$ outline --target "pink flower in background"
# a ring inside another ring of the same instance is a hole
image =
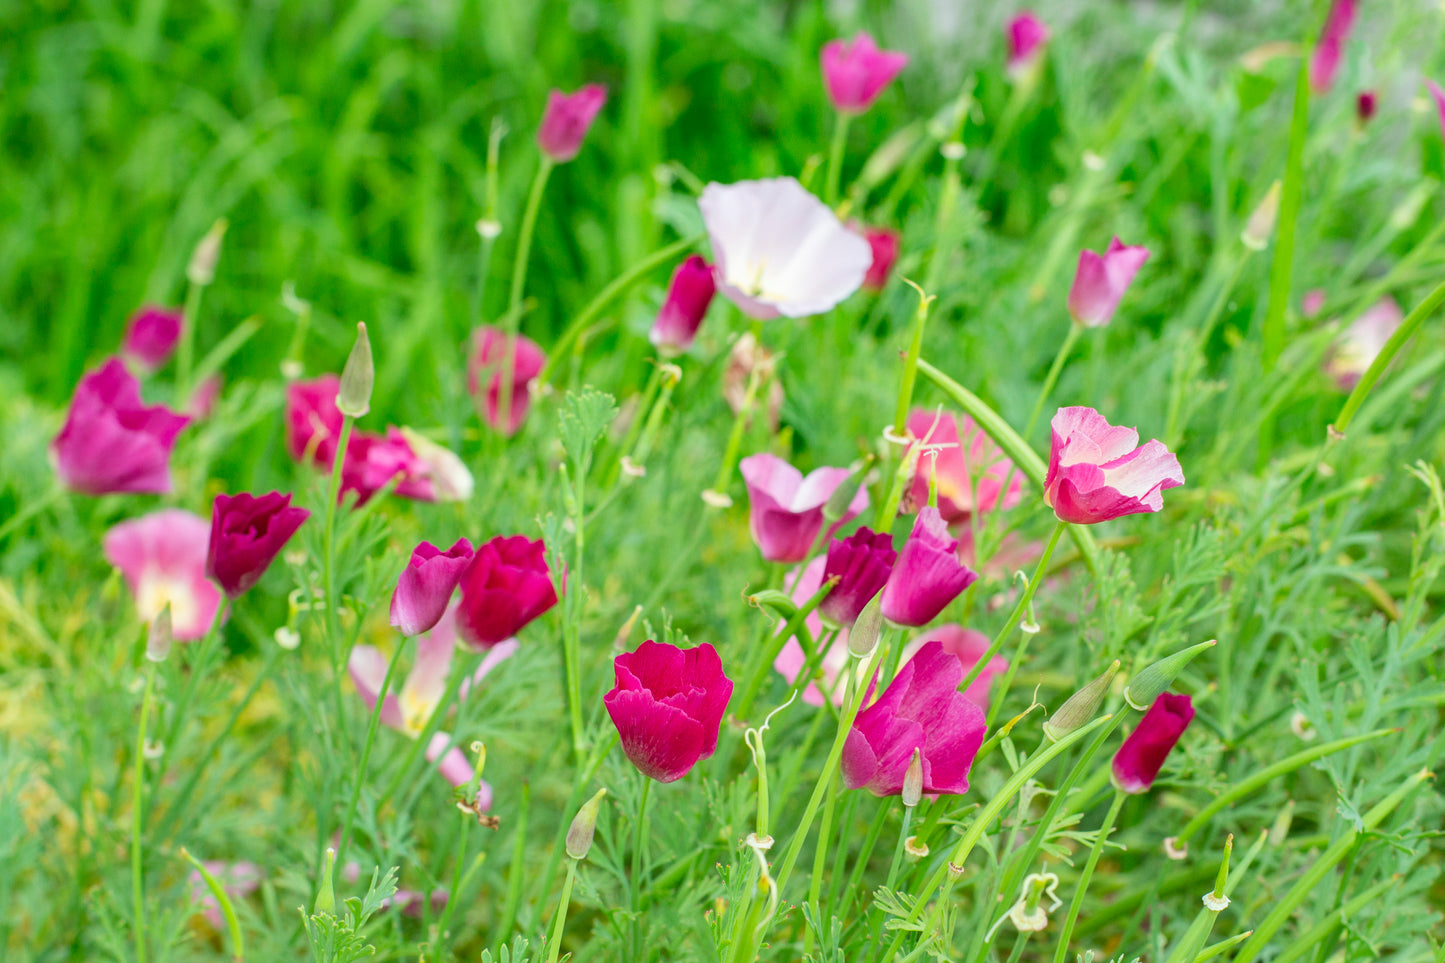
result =
[[[429,542],[423,541],[414,549],[407,566],[401,574],[391,600],[390,623],[408,637],[431,630],[445,613],[462,575],[473,559],[473,548],[469,541],[463,537],[444,553]]]
[[[1442,128],[1442,133],[1445,133],[1445,89],[1442,88],[1432,80],[1427,79],[1425,82],[1434,103],[1435,104]]]
[[[1344,46],[1355,21],[1358,8],[1358,0],[1335,0],[1331,7],[1326,23],[1311,58],[1309,70],[1309,84],[1315,93],[1326,93],[1333,85],[1342,59]]]
[[[817,539],[825,521],[823,507],[833,493],[850,475],[848,468],[820,467],[804,477],[800,471],[775,455],[760,453],[743,459],[739,466],[748,490],[750,506],[750,531],[764,558],[776,562],[798,562],[804,559]],[[869,502],[866,488],[860,485],[844,516],[829,527],[828,535],[867,508]]]
[[[651,329],[649,337],[652,344],[665,354],[679,354],[691,347],[715,293],[715,284],[712,266],[699,255],[691,255],[673,273],[666,298]]]
[[[829,693],[834,704],[841,705],[845,695],[845,687],[838,681],[849,661],[847,643],[849,632],[847,627],[842,627],[838,631],[828,650],[820,661],[823,688]],[[807,602],[822,584],[826,558],[821,556],[814,559],[800,574],[792,573],[785,577],[785,585],[794,604],[799,607]],[[806,665],[808,656],[795,636],[787,640],[772,665],[790,686]],[[806,618],[805,625],[815,642],[822,642],[824,627],[820,615],[815,611]],[[817,683],[811,681],[803,691],[802,698],[807,703],[816,706],[823,706],[824,696]]]
[[[1332,346],[1324,364],[1324,370],[1342,391],[1352,390],[1402,323],[1404,316],[1398,304],[1391,297],[1386,297],[1371,307],[1340,334]]]
[[[499,536],[478,547],[471,562],[460,578],[461,600],[456,622],[462,639],[474,649],[485,650],[503,642],[557,604],[558,598],[546,559],[546,550],[543,541],[516,535],[507,537]]]
[[[1194,711],[1190,697],[1165,692],[1158,697],[1117,751],[1112,763],[1112,781],[1121,791],[1131,794],[1139,794],[1149,791],[1164,762],[1194,717]]]
[[[699,760],[710,757],[716,748],[720,724],[734,687],[713,647],[707,643],[688,649],[648,640],[635,651],[614,658],[615,686],[604,696],[604,705],[618,731],[623,751],[644,775],[661,782],[672,782],[685,776]]]
[[[1028,73],[1039,61],[1050,35],[1047,27],[1033,12],[1025,10],[1011,19],[1006,28],[1009,51],[1007,69],[1010,78],[1018,78]]]
[[[222,387],[222,380],[220,374],[213,374],[204,379],[192,392],[187,404],[185,414],[195,421],[203,421],[211,417],[219,400]]]
[[[710,182],[698,200],[712,250],[718,289],[752,319],[766,320],[782,316],[799,319],[826,312],[855,292],[862,283],[874,259],[868,242],[840,222],[831,209],[790,176],[724,185]]]
[[[181,333],[183,322],[183,316],[181,310],[145,305],[129,318],[122,345],[122,355],[145,372],[151,372],[163,366],[173,353]]]
[[[118,493],[167,494],[173,489],[169,461],[177,435],[190,419],[163,406],[145,407],[141,401],[139,383],[118,358],[111,358],[99,368],[85,374],[77,385],[65,423],[49,448],[52,462],[63,484],[73,491],[91,495]]]
[[[243,898],[258,889],[264,879],[264,873],[258,864],[245,861],[230,863],[219,861],[203,861],[203,865],[208,873],[220,884],[227,897],[233,900]],[[219,932],[225,925],[225,920],[215,897],[199,871],[193,870],[188,878],[190,902],[198,908],[211,927]]]
[[[883,616],[896,625],[919,627],[927,624],[978,578],[977,574],[961,562],[957,554],[958,541],[948,534],[947,526],[936,508],[924,507],[918,513],[912,531],[899,554],[884,588],[881,602]]]
[[[607,101],[607,89],[603,86],[591,83],[570,94],[555,89],[549,92],[547,105],[537,135],[538,146],[554,163],[568,162],[576,156],[597,115]]]
[[[296,462],[310,462],[329,471],[338,444],[344,417],[335,405],[340,383],[338,376],[329,374],[309,381],[294,381],[286,387],[286,441],[289,454]]]
[[[530,386],[545,366],[546,355],[536,343],[521,335],[508,335],[498,328],[487,326],[474,331],[472,352],[468,367],[468,390],[477,402],[488,425],[507,436],[515,434],[526,419],[531,403]],[[509,350],[514,351],[509,409],[504,424],[501,401],[504,378],[502,369],[508,358]],[[514,339],[516,348],[508,349]]]
[[[1068,309],[1073,320],[1085,327],[1100,327],[1109,323],[1127,289],[1151,253],[1143,246],[1125,246],[1115,236],[1103,256],[1089,250],[1081,251],[1075,276],[1068,299]]]
[[[907,418],[907,431],[922,444],[939,447],[936,457],[925,450],[919,458],[916,473],[907,495],[907,504],[915,509],[927,505],[931,475],[935,480],[938,511],[949,524],[963,522],[974,514],[1011,508],[1021,500],[1023,478],[992,440],[969,416],[915,408]]]
[[[272,492],[261,496],[244,493],[234,495],[218,494],[214,501],[205,574],[217,581],[228,596],[234,599],[254,586],[289,540],[311,514],[307,509],[291,506],[291,493]]]
[[[1377,113],[1378,105],[1378,94],[1372,90],[1365,90],[1358,94],[1356,100],[1356,115],[1357,121],[1361,127],[1369,123]]]
[[[865,788],[877,797],[901,794],[904,777],[915,749],[922,751],[923,791],[930,794],[963,794],[969,789],[968,774],[987,729],[983,711],[963,693],[956,691],[965,674],[962,662],[937,640],[924,644],[903,666],[883,694],[859,713],[846,739],[840,765],[847,788]]]
[[[892,537],[888,532],[876,533],[864,526],[847,538],[831,540],[827,551],[823,579],[837,578],[838,582],[820,604],[819,610],[825,619],[838,626],[852,626],[863,609],[882,588],[887,581],[897,555],[892,546]]]
[[[935,641],[943,646],[944,651],[958,659],[965,677],[986,653],[992,640],[981,632],[953,623],[949,623],[930,628],[916,636],[903,651],[902,658],[908,660],[928,643]],[[989,706],[989,695],[993,678],[1007,673],[1009,666],[1008,660],[996,655],[963,693],[969,700],[986,712]]]
[[[134,599],[140,620],[147,623],[156,618],[168,604],[171,609],[172,629],[175,640],[188,641],[204,637],[214,621],[221,604],[221,592],[205,576],[211,525],[202,516],[172,507],[119,523],[106,532],[102,545],[105,559],[121,572]]]
[[[356,505],[362,505],[397,477],[395,493],[399,496],[422,501],[436,501],[434,488],[428,476],[428,467],[413,451],[410,445],[397,429],[389,428],[385,436],[354,430],[348,439],[346,460],[343,464],[339,497],[342,501],[347,493],[356,493]]]
[[[860,31],[851,41],[836,39],[824,44],[820,56],[821,67],[829,97],[837,111],[850,114],[860,114],[869,109],[881,93],[907,65],[909,57],[902,53],[880,49],[869,34]]]
[[[1045,500],[1061,521],[1077,524],[1092,524],[1136,513],[1156,512],[1162,509],[1162,490],[1181,486],[1185,480],[1177,458],[1160,442],[1154,439],[1139,447],[1136,429],[1111,426],[1096,410],[1086,407],[1061,407],[1052,420],[1052,450],[1046,479]]]
[[[785,397],[783,388],[774,371],[776,360],[772,352],[760,345],[750,330],[738,337],[730,351],[723,375],[723,396],[734,416],[741,414],[749,383],[755,372],[766,386],[766,402],[760,393],[755,402],[755,410],[766,411],[767,422],[774,433],[778,429],[781,410]]]
[[[894,266],[899,256],[901,235],[898,231],[886,228],[867,228],[860,231],[870,247],[871,263],[862,282],[864,288],[875,291],[880,291],[885,287]]]
[[[1306,319],[1311,319],[1317,316],[1325,304],[1326,294],[1323,289],[1312,289],[1304,294],[1301,300],[1301,313]]]

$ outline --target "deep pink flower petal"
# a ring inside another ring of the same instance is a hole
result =
[[[1136,794],[1145,792],[1152,786],[1165,760],[1194,717],[1194,710],[1189,696],[1166,693],[1160,695],[1145,714],[1138,725],[1121,746],[1112,761],[1112,773],[1115,784],[1126,793]]]
[[[614,658],[615,686],[604,698],[604,704],[617,729],[624,751],[643,774],[666,783],[681,778],[700,760],[715,752],[719,727],[733,688],[713,647],[706,644],[687,650],[648,640],[635,651]]]
[[[390,622],[405,635],[412,636],[429,631],[442,617],[463,574],[472,561],[473,551],[470,541],[462,537],[445,554],[428,542],[421,542],[414,551],[399,579],[391,601]]]
[[[925,507],[919,511],[912,531],[899,554],[883,591],[881,605],[885,618],[897,625],[922,626],[933,619],[977,578],[977,574],[961,562],[957,553],[957,540],[948,535],[947,526],[936,508]]]
[[[457,629],[463,641],[474,648],[486,649],[504,642],[557,603],[558,598],[546,560],[544,543],[519,536],[495,538],[477,549],[470,564],[460,579],[461,601],[456,618]]]
[[[1333,85],[1343,56],[1343,50],[1356,19],[1358,0],[1334,0],[1320,38],[1311,57],[1309,72],[1309,80],[1312,90],[1318,94],[1327,92]]]
[[[122,354],[148,373],[164,365],[174,351],[182,331],[183,317],[181,310],[164,308],[153,305],[144,305],[129,320],[122,345]]]
[[[1033,12],[1024,10],[1010,20],[1006,28],[1009,49],[1007,71],[1011,77],[1018,77],[1025,73],[1036,63],[1049,36],[1048,28]]]
[[[1061,408],[1051,422],[1053,442],[1045,489],[1045,499],[1062,521],[1078,524],[1091,524],[1135,513],[1159,511],[1162,507],[1162,490],[1182,485],[1185,479],[1176,457],[1156,440],[1136,448],[1137,431],[1112,426],[1092,408]]]
[[[359,695],[371,710],[375,710],[377,696],[385,680],[389,662],[387,657],[376,648],[366,645],[358,645],[353,648],[348,661],[348,671]],[[383,724],[399,731],[406,731],[405,721],[398,701],[391,688],[383,703],[380,720]]]
[[[607,90],[603,85],[589,84],[570,94],[554,89],[549,93],[547,105],[537,135],[537,143],[541,150],[556,163],[566,162],[574,158],[594,121],[607,99]]]
[[[1097,327],[1105,325],[1110,321],[1126,291],[1137,273],[1149,256],[1147,248],[1125,246],[1115,236],[1104,254],[1100,255],[1088,250],[1081,251],[1075,276],[1068,299],[1069,312],[1076,322],[1086,327]]]
[[[691,255],[673,273],[666,298],[651,329],[649,337],[652,344],[668,353],[674,354],[684,352],[692,345],[716,291],[713,266],[700,256]]]
[[[851,41],[836,39],[825,44],[819,57],[829,98],[838,111],[853,114],[865,112],[888,85],[904,68],[910,59],[905,54],[879,49],[868,33],[861,32]]]
[[[101,367],[84,375],[77,385],[65,423],[51,445],[52,462],[62,482],[73,491],[93,495],[116,493],[166,494],[172,489],[169,461],[176,437],[190,419],[163,406],[146,407],[141,403],[139,383],[118,358],[111,358]]]
[[[213,507],[206,575],[215,579],[230,598],[235,598],[252,588],[296,531],[310,516],[309,510],[291,506],[291,493],[273,492],[260,496],[244,493],[233,495],[217,494]]]
[[[850,475],[846,468],[819,468],[805,477],[795,468],[773,454],[761,453],[742,459],[739,466],[749,493],[750,515],[750,530],[765,559],[780,562],[797,562],[806,557],[824,525],[823,507],[833,493]],[[844,515],[828,529],[830,533],[866,509],[868,505],[867,489],[861,485]]]
[[[510,437],[520,429],[530,409],[531,399],[530,386],[546,365],[545,353],[536,343],[521,335],[508,335],[499,328],[489,326],[479,328],[474,332],[472,350],[468,365],[468,388],[488,425],[494,430]],[[504,379],[503,368],[510,352],[513,359],[510,404],[504,423],[501,402]]]

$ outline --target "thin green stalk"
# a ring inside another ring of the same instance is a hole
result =
[[[891,891],[896,891],[898,875],[902,866],[914,807],[905,806],[898,838],[888,874],[885,888]]]
[[[337,848],[337,858],[344,866],[349,837],[376,734],[389,688],[408,638],[403,637],[388,663],[388,668],[376,697],[361,755],[355,771],[355,778],[345,813]]]
[[[181,731],[190,715],[190,707],[196,692],[211,668],[219,646],[219,631],[232,604],[229,599],[223,599],[222,604],[205,635],[194,648],[195,658],[192,669],[174,705],[171,724],[167,729],[163,743],[167,748],[157,767],[156,784],[161,785],[168,771],[171,760],[175,757]],[[188,655],[191,650],[188,645]]]
[[[506,940],[513,931],[521,896],[524,869],[526,865],[526,847],[530,805],[530,783],[525,781],[522,784],[522,797],[508,874],[506,894],[501,924],[496,932],[499,939]]]
[[[828,779],[828,783],[816,847],[810,883],[808,900],[821,921],[828,919],[828,914],[821,908],[822,888],[830,845],[834,812],[838,793],[838,773],[833,773]],[[805,935],[804,955],[807,956],[811,950],[812,930],[808,929]]]
[[[1008,620],[995,637],[989,648],[972,667],[958,687],[958,691],[965,691],[982,673],[1021,621],[1032,600],[1038,585],[1045,575],[1049,561],[1067,525],[1060,520],[1055,526],[1048,542],[1035,568],[1034,574],[1024,589]],[[1001,701],[1006,692],[1000,691],[993,695],[993,699]]]
[[[1332,427],[1335,432],[1343,436],[1354,417],[1383,373],[1408,340],[1445,299],[1445,282],[1438,286],[1408,315],[1388,340],[1349,395]]]
[[[1020,930],[1016,935],[1013,947],[1008,958],[1007,963],[1017,963],[1028,940],[1032,932],[1025,930]]]
[[[1096,837],[1080,877],[1057,943],[1052,963],[1062,963],[1067,955],[1069,942],[1091,879],[1127,794],[1120,790],[1116,790],[1113,800]]]
[[[642,934],[642,891],[641,887],[642,871],[642,854],[645,841],[648,818],[647,811],[651,787],[654,780],[644,776],[637,814],[635,821],[633,847],[631,858],[631,906],[633,913],[632,934],[633,954],[634,958],[646,959],[645,946],[641,944]]]
[[[532,182],[520,227],[514,261],[507,310],[507,315],[514,326],[518,317],[525,286],[535,226],[546,185],[555,163],[547,154],[540,154],[537,171]]]
[[[190,393],[194,354],[195,332],[202,296],[205,286],[188,281],[186,297],[183,309],[180,339],[177,345],[176,358],[176,403],[181,406],[185,405]]]
[[[336,506],[340,494],[343,466],[345,461],[354,420],[350,415],[344,417],[333,464],[325,513],[325,524],[323,540],[323,574],[325,623],[330,646],[333,666],[338,672],[342,663],[337,648],[339,629],[336,613],[337,601],[335,594],[335,530]]]
[[[1308,132],[1309,86],[1309,59],[1301,57],[1297,75],[1286,162],[1269,283],[1269,300],[1263,327],[1262,358],[1263,371],[1267,374],[1273,370],[1284,347],[1285,335],[1285,317],[1289,302],[1298,218],[1302,197],[1303,175],[1303,152]]]
[[[748,680],[737,702],[737,707],[733,714],[736,718],[746,720],[765,679],[769,668],[776,659],[787,641],[805,627],[807,618],[826,597],[834,586],[825,580],[803,606],[795,611],[778,634],[772,638],[766,646],[756,646],[754,660],[745,675]],[[819,649],[824,647],[820,642]]]
[[[1381,899],[1388,891],[1401,885],[1403,878],[1396,874],[1369,888],[1337,909],[1330,912],[1312,927],[1293,939],[1289,946],[1273,959],[1273,963],[1294,963],[1366,907]]]
[[[554,917],[548,949],[547,963],[557,963],[570,899],[576,876],[578,863],[576,859],[569,858],[565,880]]]
[[[846,148],[847,133],[852,115],[842,111],[838,111],[830,151],[825,186],[824,200],[831,207],[837,205],[843,158]]]
[[[1062,343],[1053,361],[1022,433],[1024,439],[1031,437],[1043,409],[1055,386],[1069,355],[1076,344],[1084,329],[1082,325],[1071,321],[1069,331]]]
[[[596,744],[585,768],[575,779],[563,812],[575,812],[582,802],[583,792],[595,773],[611,750],[618,744],[619,738],[615,732],[609,737]],[[564,820],[558,826],[550,856],[543,873],[537,899],[544,899],[554,881],[556,870],[565,851],[565,838],[570,824]]]
[[[894,433],[897,438],[906,437],[907,419],[915,387],[918,363],[921,352],[923,337],[930,306],[934,298],[915,286],[915,290],[919,295],[919,302],[913,321],[908,352],[906,356],[895,413]]]
[[[887,825],[887,811],[891,806],[892,801],[890,797],[880,800],[880,812],[873,820],[861,850],[847,879],[837,913],[840,918],[848,919],[853,902],[859,890],[862,878],[867,869],[869,860],[884,829]]]
[[[144,795],[146,735],[152,699],[155,670],[153,665],[147,664],[134,756],[134,775],[132,791],[131,864],[136,954],[137,963],[145,963],[147,955],[143,868],[142,858],[144,818],[143,801]]]

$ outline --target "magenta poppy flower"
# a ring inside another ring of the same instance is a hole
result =
[[[1051,422],[1052,450],[1045,482],[1045,501],[1062,521],[1077,524],[1093,524],[1136,513],[1156,512],[1162,509],[1162,491],[1183,485],[1185,480],[1176,456],[1155,439],[1139,447],[1136,429],[1111,426],[1095,409],[1078,406],[1060,408]]]
[[[914,638],[903,651],[902,658],[907,661],[931,640],[941,643],[945,651],[957,658],[966,676],[990,648],[991,639],[981,632],[953,623],[949,623],[928,629]],[[995,655],[964,692],[967,698],[986,712],[989,706],[989,696],[993,679],[1006,673],[1009,667],[1008,659]]]
[[[1309,72],[1310,86],[1315,93],[1326,93],[1333,85],[1342,59],[1344,46],[1352,29],[1358,10],[1358,0],[1334,0],[1320,38],[1311,57]]]
[[[286,440],[288,452],[296,462],[309,462],[328,470],[332,464],[342,428],[344,417],[335,404],[340,384],[339,376],[328,374],[313,380],[293,382],[286,388]]]
[[[1117,752],[1112,763],[1112,781],[1122,792],[1139,795],[1150,789],[1168,755],[1177,743],[1195,715],[1190,696],[1166,693],[1160,695],[1151,706]]]
[[[206,563],[210,532],[210,524],[199,515],[179,509],[164,509],[119,523],[108,531],[102,542],[105,559],[121,572],[134,599],[140,619],[148,624],[170,605],[173,637],[181,642],[203,638],[214,622],[221,603],[221,592],[206,578]]]
[[[1050,35],[1047,26],[1033,12],[1025,10],[1011,19],[1006,26],[1008,46],[1007,74],[1013,78],[1018,78],[1028,73],[1039,60]]]
[[[343,464],[339,497],[343,500],[346,493],[356,493],[356,505],[363,504],[399,475],[393,490],[398,496],[422,501],[436,501],[436,491],[429,477],[428,466],[416,455],[407,441],[397,429],[389,428],[385,436],[353,430],[348,440],[346,460]]]
[[[260,865],[246,861],[230,863],[222,861],[204,861],[202,865],[220,885],[227,897],[233,900],[243,898],[259,888],[265,877]],[[226,924],[218,902],[199,871],[193,870],[188,878],[190,902],[197,907],[210,926],[219,932]]]
[[[555,89],[549,92],[547,105],[537,135],[538,146],[553,162],[560,163],[572,160],[580,150],[581,145],[607,98],[607,90],[603,85],[589,84],[570,94]]]
[[[871,263],[863,279],[862,286],[873,291],[880,291],[885,287],[894,266],[899,256],[901,236],[899,232],[888,228],[867,228],[859,231],[869,244],[871,255]]]
[[[977,579],[977,573],[967,567],[958,557],[958,541],[949,534],[946,524],[937,509],[926,506],[919,511],[913,529],[899,554],[884,588],[881,603],[883,616],[896,625],[919,627],[931,621],[952,601]]]
[[[652,344],[665,354],[677,354],[686,351],[692,344],[713,298],[716,290],[713,267],[699,255],[691,255],[673,273],[666,298],[651,329],[649,337]]]
[[[234,599],[252,588],[296,531],[309,518],[310,512],[304,508],[291,506],[291,493],[272,492],[261,496],[244,493],[234,495],[218,494],[214,501],[205,574],[217,581],[229,597]]]
[[[820,467],[804,477],[800,471],[775,455],[761,453],[742,459],[739,466],[749,494],[750,510],[750,530],[765,559],[777,562],[798,562],[806,557],[824,525],[823,507],[833,493],[850,475],[848,468]],[[860,485],[844,516],[828,527],[829,536],[843,524],[867,509],[869,503],[866,488]]]
[[[929,641],[903,665],[882,696],[858,714],[846,738],[840,764],[845,784],[850,789],[865,788],[877,797],[899,795],[915,749],[920,751],[923,774],[923,792],[931,794],[963,794],[969,789],[968,774],[986,731],[985,713],[963,693],[956,691],[965,674],[961,661],[945,649],[941,641]]]
[[[145,305],[129,318],[122,345],[122,354],[134,364],[146,372],[152,372],[163,366],[174,352],[182,330],[183,316],[181,310]]]
[[[644,775],[663,783],[680,780],[699,760],[710,757],[715,750],[721,721],[734,688],[714,648],[707,643],[688,649],[648,640],[635,651],[614,658],[615,686],[604,696],[604,704],[618,732],[624,753]]]
[[[412,636],[431,630],[444,614],[463,573],[470,564],[474,553],[471,543],[462,537],[445,553],[429,542],[423,541],[414,550],[406,567],[400,576],[391,601],[390,623],[401,630],[403,635]]]
[[[190,419],[163,406],[145,407],[141,401],[139,383],[118,358],[110,358],[99,368],[84,375],[77,385],[65,423],[50,447],[51,460],[63,484],[73,491],[91,495],[118,493],[167,494],[173,489],[169,460],[177,436]]]
[[[818,664],[822,675],[822,692],[816,682],[809,682],[802,694],[804,702],[816,706],[823,706],[825,690],[835,705],[841,705],[847,692],[840,680],[850,660],[848,645],[849,628],[844,626],[838,629],[832,643]],[[821,556],[812,560],[801,573],[789,573],[785,578],[784,584],[794,605],[801,607],[814,595],[822,584],[826,558]],[[790,686],[808,662],[808,656],[795,636],[787,640],[773,663],[773,667]],[[825,628],[820,616],[816,610],[805,619],[805,624],[815,642],[822,643]]]
[[[1075,275],[1068,298],[1068,309],[1074,321],[1085,327],[1100,327],[1108,324],[1130,284],[1151,253],[1143,246],[1125,246],[1115,236],[1103,256],[1089,250],[1081,251]]]
[[[829,98],[838,111],[849,114],[860,114],[868,110],[882,92],[904,68],[910,59],[903,53],[880,49],[869,34],[860,31],[852,41],[836,39],[824,44],[819,57]]]
[[[488,649],[513,636],[529,623],[556,605],[558,598],[547,562],[544,542],[516,535],[508,537],[499,536],[478,547],[470,564],[460,578],[461,600],[457,618],[459,634],[466,643],[476,649]]]
[[[930,476],[935,480],[938,511],[949,524],[966,521],[972,514],[1012,508],[1022,497],[1022,472],[1016,469],[989,437],[969,416],[915,408],[906,422],[908,433],[927,447],[919,459],[915,476],[908,493],[907,505],[920,507],[928,503]],[[936,457],[927,450],[937,447]]]
[[[545,366],[546,355],[536,343],[521,335],[507,335],[499,328],[487,326],[474,331],[473,348],[468,367],[468,390],[477,402],[488,425],[508,436],[515,434],[527,416],[531,401],[530,386]],[[516,339],[509,411],[503,425],[500,401],[504,378],[501,368],[507,360],[509,339]],[[484,378],[486,382],[485,392],[482,387]]]
[[[861,527],[848,538],[831,540],[828,548],[823,576],[824,581],[835,577],[840,579],[818,607],[823,617],[835,625],[852,626],[862,610],[886,583],[897,556],[889,533],[876,533],[866,527]]]

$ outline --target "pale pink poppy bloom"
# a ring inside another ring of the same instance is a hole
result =
[[[1370,308],[1343,331],[1336,340],[1324,364],[1324,370],[1342,391],[1352,390],[1402,323],[1405,316],[1393,298],[1386,297]]]
[[[209,520],[190,512],[174,508],[161,510],[114,525],[104,537],[102,547],[105,558],[121,572],[135,600],[138,616],[148,624],[169,604],[171,611],[173,637],[180,641],[196,640],[205,636],[215,619],[221,603],[221,591],[205,576],[211,526]]]

